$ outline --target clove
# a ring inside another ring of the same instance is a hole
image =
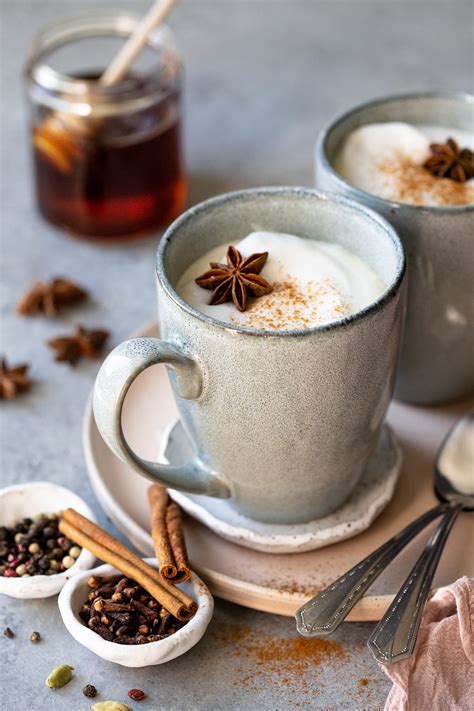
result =
[[[94,601],[93,605],[94,609],[98,612],[129,612],[133,610],[131,604],[126,604],[116,603],[99,597]]]

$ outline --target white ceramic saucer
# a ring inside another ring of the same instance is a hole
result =
[[[367,529],[392,498],[401,467],[402,455],[393,433],[389,426],[384,426],[378,444],[360,481],[348,501],[333,514],[301,524],[286,525],[262,523],[240,514],[228,501],[200,495],[196,495],[170,490],[171,496],[187,513],[227,540],[248,548],[268,553],[298,553],[318,549],[352,537]],[[177,421],[164,433],[162,443],[163,459],[174,465],[181,464],[191,458],[193,449],[181,422]]]
[[[399,531],[411,521],[436,503],[432,485],[434,456],[439,444],[455,420],[474,406],[474,399],[447,406],[424,408],[394,403],[390,406],[388,421],[403,449],[403,467],[392,499],[368,529],[356,536],[319,549],[297,554],[269,553],[249,549],[226,540],[195,519],[185,515],[186,540],[193,569],[205,582],[215,596],[259,610],[290,616],[317,591],[326,586]],[[90,400],[84,413],[83,446],[91,484],[105,512],[123,534],[145,555],[153,555],[147,494],[150,482],[118,459],[105,444],[95,426]],[[156,365],[143,372],[132,385],[126,399],[123,415],[123,426],[128,441],[141,456],[148,459],[155,459],[163,433],[177,418],[178,414],[164,365]],[[369,592],[351,611],[348,621],[374,621],[381,618],[426,542],[433,525],[405,549],[374,583]],[[448,540],[435,576],[434,587],[446,585],[463,575],[474,577],[474,537],[472,533],[472,513],[461,513]],[[145,326],[133,336],[159,336],[156,322]]]

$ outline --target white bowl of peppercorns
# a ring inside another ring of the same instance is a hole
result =
[[[0,490],[0,592],[16,598],[41,598],[56,595],[70,578],[93,565],[96,559],[90,552],[77,546],[58,531],[59,514],[66,508],[72,507],[90,519],[95,520],[92,511],[82,499],[64,487],[47,482],[32,482],[4,488]]]

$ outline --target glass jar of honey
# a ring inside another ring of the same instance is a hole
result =
[[[34,43],[26,69],[29,102],[31,107],[31,132],[35,185],[39,212],[50,222],[79,236],[102,238],[127,238],[165,226],[184,208],[186,190],[182,153],[180,100],[182,77],[182,64],[170,30],[163,26],[152,32],[147,46],[122,80],[111,86],[101,85],[99,78],[121,45],[135,29],[140,18],[127,12],[105,11],[57,22],[45,30]]]

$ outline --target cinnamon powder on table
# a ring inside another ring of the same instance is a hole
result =
[[[243,662],[251,662],[253,673],[248,675],[248,667],[244,664],[240,669],[237,662],[234,669],[243,675],[233,684],[257,691],[270,683],[279,687],[283,686],[299,696],[306,694],[312,697],[322,688],[320,684],[314,689],[314,677],[309,674],[314,667],[323,664],[333,664],[346,658],[347,654],[339,642],[327,639],[297,637],[291,638],[282,638],[257,631],[241,624],[231,625],[214,620],[211,632],[223,647]]]

